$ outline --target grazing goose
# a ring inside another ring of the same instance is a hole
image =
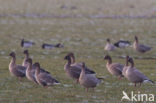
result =
[[[131,65],[127,68],[126,72],[126,76],[125,77],[130,81],[135,84],[135,87],[137,83],[140,83],[141,86],[141,83],[145,82],[149,82],[154,83],[153,81],[148,78],[142,73],[137,69],[134,67],[134,63],[132,58],[129,58],[128,61],[130,64]]]
[[[21,41],[21,47],[28,48],[33,46],[34,44],[35,46],[35,43],[30,41],[25,41],[23,38]]]
[[[152,49],[150,48],[152,47],[149,47],[145,45],[139,44],[139,41],[137,36],[135,36],[135,42],[133,44],[133,48],[137,51],[141,53],[144,53]]]
[[[126,63],[122,71],[122,74],[125,78],[126,76],[126,71],[128,67],[128,62],[129,56],[126,56]]]
[[[37,83],[35,76],[35,68],[33,68],[32,64],[32,60],[33,59],[29,58],[25,61],[28,63],[28,66],[26,70],[26,75],[27,79],[33,82]]]
[[[58,48],[62,48],[64,46],[60,43],[56,44],[57,45],[43,43],[42,45],[42,49],[49,49]]]
[[[38,63],[36,63],[34,64],[36,68],[35,73],[35,77],[39,85],[43,85],[41,86],[46,87],[53,85],[54,84],[59,84],[59,82],[49,74],[45,72],[40,72],[40,64]]]
[[[122,76],[123,78],[122,71],[124,66],[122,64],[118,63],[112,63],[112,60],[110,56],[108,55],[107,54],[104,58],[104,60],[108,60],[107,61],[106,67],[107,69],[111,74],[117,76],[120,80]]]
[[[97,86],[101,81],[101,80],[95,77],[95,75],[90,74],[86,74],[85,67],[85,63],[82,63],[82,68],[81,73],[79,79],[79,81],[80,85],[84,86],[86,89],[88,93],[88,88],[93,88]]]
[[[107,42],[105,48],[106,51],[113,51],[117,48],[112,44],[111,45],[110,39],[107,39]]]
[[[76,67],[81,69],[82,67],[82,63],[77,63],[75,62],[75,58],[74,53],[70,52],[72,53],[67,54],[71,57],[71,66],[76,66]],[[87,67],[88,66],[85,66],[85,70],[93,74],[95,74],[95,72]]]
[[[118,47],[119,48],[124,48],[130,46],[132,44],[128,41],[121,40],[119,41],[115,43],[114,42],[114,46]]]
[[[81,68],[77,67],[78,66],[71,65],[71,58],[69,54],[63,58],[68,61],[64,66],[64,69],[67,75],[72,78],[75,79],[76,79],[76,80],[78,84],[78,80],[81,72]],[[86,70],[86,73],[89,74],[95,74],[91,72]]]
[[[18,77],[20,79],[23,77],[25,77],[26,69],[26,67],[20,65],[16,65],[16,56],[14,52],[11,52],[10,55],[12,57],[11,61],[9,65],[9,70],[11,74],[12,75]]]
[[[27,69],[28,64],[29,63],[25,61],[29,58],[29,54],[28,50],[24,50],[24,52],[23,52],[25,56],[24,60],[23,61],[22,66],[26,67]]]

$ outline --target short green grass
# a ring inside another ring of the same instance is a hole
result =
[[[123,50],[117,49],[116,52],[109,53],[112,56],[113,62],[119,62],[123,64],[126,63],[124,59],[118,58],[121,56],[129,55],[136,58],[144,58],[142,59],[134,59],[135,63],[135,66],[152,80],[156,81],[156,66],[155,64],[156,60],[152,58],[156,58],[155,48],[156,42],[156,19],[109,19],[77,18],[67,18],[63,19],[51,18],[33,18],[11,17],[1,17],[0,20],[0,81],[0,102],[3,103],[70,103],[120,103],[123,90],[130,94],[131,91],[152,94],[156,94],[156,85],[144,84],[140,87],[135,87],[125,79],[119,81],[118,79],[109,74],[105,66],[107,62],[102,59],[108,53],[104,51],[104,47],[106,43],[106,39],[110,38],[113,43],[121,39],[131,40],[129,41],[134,42],[134,35],[138,35],[139,39],[141,43],[149,45],[153,47],[151,51],[145,54],[140,54],[133,50],[131,47]],[[52,14],[58,14],[56,15],[67,14],[71,15],[74,14],[90,15],[99,14],[118,14],[116,15],[132,14],[137,15],[146,13],[146,12],[154,9],[155,0],[139,0],[137,1],[133,0],[129,1],[119,0],[98,0],[95,2],[94,0],[88,1],[78,0],[65,0],[61,1],[55,0],[47,0],[47,2],[39,0],[28,1],[26,0],[14,0],[15,2],[11,0],[0,0],[0,14],[20,14],[29,13]],[[34,62],[40,62],[41,66],[51,72],[51,74],[61,82],[61,85],[57,85],[46,89],[27,80],[26,78],[21,81],[14,77],[10,76],[8,68],[10,60],[9,53],[14,50],[17,54],[17,63],[21,64],[24,57],[22,53],[24,49],[20,47],[20,40],[23,38],[36,42],[35,46],[29,49],[31,57],[32,57]],[[84,62],[91,68],[97,72],[97,76],[104,78],[103,82],[93,91],[92,88],[87,94],[83,87],[77,84],[71,79],[67,77],[63,69],[66,62],[63,59],[68,52],[74,52],[77,60],[77,62]],[[41,43],[57,43],[59,42],[63,43],[65,47],[61,49],[43,50],[41,48]],[[59,7],[66,4],[67,8],[62,10]],[[76,6],[77,10],[70,10],[70,6]],[[134,4],[134,8],[130,8],[128,7]],[[152,59],[144,59],[146,58],[150,58]]]

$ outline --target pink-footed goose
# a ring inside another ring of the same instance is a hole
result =
[[[24,77],[25,77],[26,69],[26,67],[20,65],[16,65],[16,54],[13,52],[11,52],[10,55],[12,57],[11,61],[9,65],[9,70],[11,74],[12,75],[18,77],[20,79]]]
[[[56,84],[60,84],[58,81],[49,74],[45,72],[40,72],[40,64],[38,63],[36,63],[34,64],[36,68],[35,73],[35,77],[39,85],[44,86],[42,87],[46,87]]]
[[[139,44],[139,41],[137,36],[135,36],[135,42],[133,44],[133,48],[137,51],[141,53],[144,53],[151,50],[151,47],[141,44]]]
[[[127,68],[125,77],[130,81],[135,84],[135,87],[137,83],[140,83],[141,86],[141,83],[145,82],[149,82],[154,83],[153,81],[148,78],[142,73],[137,69],[134,67],[134,63],[132,58],[129,58],[128,61],[130,64],[131,65]]]
[[[85,86],[87,93],[89,88],[94,88],[102,81],[94,76],[96,75],[88,74],[86,74],[85,67],[85,63],[82,63],[82,67],[81,74],[80,73],[79,81],[80,85],[84,86],[84,88]]]
[[[28,50],[24,50],[24,52],[23,52],[25,56],[24,60],[23,61],[22,66],[26,67],[27,69],[28,64],[29,63],[25,61],[29,58],[29,54]]]
[[[107,54],[104,58],[104,60],[107,60],[106,67],[107,69],[111,74],[116,76],[120,79],[123,77],[122,72],[124,65],[123,65],[119,63],[112,63],[112,60],[110,56],[108,55]]]
[[[33,82],[37,83],[35,76],[35,69],[32,65],[32,59],[30,58],[29,57],[26,61],[28,64],[26,71],[26,75],[27,79]]]
[[[64,59],[68,61],[64,66],[64,69],[68,77],[69,76],[71,78],[75,79],[77,82],[77,84],[80,76],[81,70],[82,69],[76,66],[72,65],[71,64],[71,58],[69,54],[65,56]],[[93,74],[91,75],[95,74],[91,72],[86,70],[87,75],[88,74]]]
[[[81,69],[82,67],[82,63],[77,63],[75,60],[75,58],[74,53],[70,52],[72,53],[67,54],[70,55],[71,59],[71,66],[76,66],[76,67]],[[95,72],[86,66],[85,65],[85,70],[93,74],[95,74]]]
[[[117,48],[112,44],[111,43],[109,38],[108,37],[107,42],[105,46],[105,50],[108,51],[113,51]]]

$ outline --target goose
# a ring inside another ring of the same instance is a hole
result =
[[[72,53],[67,54],[70,55],[71,59],[71,66],[76,66],[76,67],[81,69],[82,67],[82,63],[76,63],[74,53],[70,52]],[[86,66],[85,65],[85,70],[93,74],[95,74],[95,72]]]
[[[42,49],[49,49],[58,48],[62,48],[64,46],[60,43],[56,44],[57,45],[43,43],[42,45]]]
[[[29,58],[25,61],[28,63],[28,66],[26,70],[26,75],[27,79],[33,82],[37,83],[35,76],[35,69],[32,65],[32,60],[33,59]]]
[[[125,77],[130,81],[135,84],[135,88],[138,82],[139,84],[140,82],[140,87],[141,85],[141,83],[145,82],[150,82],[154,84],[154,82],[148,78],[136,68],[134,67],[134,63],[132,58],[129,58],[128,61],[130,64],[131,65],[127,67],[126,73]]]
[[[35,46],[35,43],[30,41],[25,41],[23,38],[21,41],[21,47],[28,48],[33,46],[34,44]]]
[[[125,78],[126,76],[126,71],[128,67],[128,62],[129,56],[126,56],[126,63],[124,67],[123,66],[122,74]]]
[[[29,63],[25,61],[29,58],[29,54],[28,50],[24,50],[24,52],[23,52],[25,56],[24,60],[23,61],[22,66],[26,67],[27,69],[28,64]]]
[[[108,55],[107,54],[104,58],[104,60],[107,60],[106,67],[107,69],[110,73],[111,74],[116,76],[120,79],[123,77],[122,72],[124,65],[123,65],[119,63],[112,63],[112,60],[110,56]]]
[[[49,74],[45,72],[40,72],[40,65],[38,62],[34,64],[36,68],[35,71],[35,77],[39,85],[43,86],[44,87],[52,86],[52,85],[56,84],[60,84],[58,81]]]
[[[119,48],[125,48],[131,45],[132,44],[128,41],[120,40],[118,42],[114,43],[114,47],[115,46]]]
[[[116,48],[113,44],[112,45],[109,38],[108,37],[107,42],[105,48],[106,51],[114,51]]]
[[[16,54],[13,52],[11,52],[10,55],[12,57],[11,61],[9,65],[9,70],[11,74],[12,75],[18,77],[20,79],[24,77],[25,77],[26,69],[26,67],[20,65],[16,65]]]
[[[64,69],[68,77],[69,76],[71,78],[75,79],[78,84],[79,81],[78,80],[80,76],[81,70],[82,69],[76,66],[72,65],[71,64],[71,58],[69,54],[65,56],[64,59],[68,61],[64,66]],[[92,74],[93,75],[95,74],[91,72],[86,70],[87,75],[88,74]]]
[[[144,53],[151,50],[151,47],[141,44],[139,44],[139,41],[137,36],[135,36],[135,42],[133,44],[133,48],[137,51],[141,53]]]
[[[86,74],[85,68],[85,64],[83,61],[82,66],[82,68],[81,73],[79,79],[80,86],[81,85],[85,87],[87,92],[88,92],[88,88],[92,88],[96,87],[100,82],[101,84],[101,80],[95,77],[95,75],[90,74]]]

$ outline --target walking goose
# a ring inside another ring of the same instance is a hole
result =
[[[60,43],[56,44],[57,45],[43,43],[42,45],[42,49],[49,49],[58,48],[62,48],[64,46]]]
[[[25,56],[24,60],[23,61],[22,66],[26,67],[27,69],[28,64],[29,63],[25,61],[29,58],[29,54],[28,50],[24,50],[24,52],[23,52]]]
[[[40,64],[38,63],[36,63],[34,64],[36,68],[35,73],[35,77],[39,85],[44,86],[42,87],[46,87],[56,84],[60,84],[58,81],[49,74],[45,72],[40,72]]]
[[[29,58],[25,61],[28,63],[28,66],[26,70],[26,75],[27,79],[33,82],[37,83],[35,76],[35,69],[32,65],[32,60],[33,59]]]
[[[105,48],[106,51],[114,51],[116,48],[113,44],[112,45],[109,38],[108,37],[107,42]]]
[[[135,84],[135,87],[137,83],[140,83],[141,86],[141,83],[145,82],[149,82],[154,83],[153,81],[148,78],[142,73],[137,69],[134,67],[134,63],[132,58],[129,58],[128,61],[130,64],[131,65],[127,68],[126,72],[126,76],[125,77],[130,81]]]
[[[119,48],[125,48],[131,45],[132,44],[128,41],[120,40],[118,42],[114,43],[114,47],[115,46]]]
[[[70,52],[72,53],[67,54],[70,55],[71,59],[71,64],[72,66],[76,66],[76,67],[81,69],[82,67],[82,63],[76,63],[74,53]],[[95,72],[86,66],[85,65],[85,70],[93,74],[95,74]]]
[[[90,74],[86,74],[85,67],[85,63],[82,63],[82,68],[81,73],[79,79],[79,81],[80,85],[81,85],[85,87],[87,92],[88,92],[88,88],[93,88],[97,86],[101,81],[101,80],[95,77],[95,75]]]
[[[78,84],[78,80],[81,72],[81,68],[77,67],[78,66],[71,65],[71,58],[69,54],[65,56],[64,59],[68,61],[64,66],[64,69],[68,77],[69,76],[71,78],[76,79],[76,80]],[[93,74],[91,75],[95,74],[91,72],[86,70],[87,75],[88,74]]]
[[[117,76],[120,80],[121,78],[122,76],[123,78],[122,71],[124,66],[122,64],[118,63],[112,63],[112,60],[110,56],[108,55],[107,54],[104,58],[104,60],[107,60],[106,67],[107,69],[111,74]]]
[[[30,41],[25,41],[23,38],[21,41],[21,47],[28,48],[33,46],[34,44],[35,46],[35,43]]]
[[[144,53],[151,50],[151,47],[141,44],[139,44],[139,41],[137,36],[135,36],[135,42],[133,44],[133,48],[137,51],[141,53]]]
[[[18,77],[20,79],[24,77],[25,77],[26,69],[26,67],[20,65],[16,65],[16,56],[14,52],[11,52],[10,55],[12,57],[11,61],[9,65],[9,70],[11,74],[12,75]]]

